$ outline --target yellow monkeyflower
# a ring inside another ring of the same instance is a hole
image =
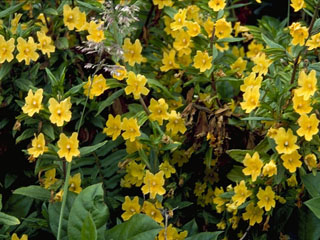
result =
[[[256,224],[254,223],[261,223],[262,221],[262,216],[264,212],[264,211],[257,206],[256,207],[252,201],[246,208],[245,207],[246,212],[242,214],[243,221],[244,220],[249,220],[249,225],[252,226]]]
[[[133,215],[138,214],[140,213],[141,209],[141,207],[139,203],[139,199],[138,196],[135,196],[132,200],[128,197],[130,196],[125,196],[125,200],[123,204],[122,205],[122,210],[125,211],[121,216],[124,221],[126,221],[130,219]]]
[[[316,71],[312,69],[308,75],[302,70],[299,75],[298,82],[299,88],[295,90],[295,93],[299,96],[303,96],[305,101],[306,100],[309,99],[317,90],[317,84]]]
[[[49,110],[51,114],[49,118],[51,122],[51,123],[55,124],[60,127],[61,126],[63,126],[64,122],[69,122],[71,119],[71,115],[72,115],[70,110],[72,105],[71,102],[71,98],[69,97],[60,102],[57,102],[54,98],[50,98],[49,101]]]
[[[75,174],[74,176],[70,177],[69,182],[69,191],[74,192],[78,194],[82,191],[81,184],[81,174],[79,173]]]
[[[153,0],[153,4],[158,6],[159,9],[163,9],[165,6],[170,7],[174,4],[173,3],[172,0]]]
[[[213,31],[215,24],[209,16],[206,21],[203,24],[203,26],[209,38],[211,38],[213,33]]]
[[[125,67],[120,65],[116,65],[118,66],[115,68],[116,69],[112,71],[112,77],[116,79],[121,81],[122,80],[125,78],[127,78],[127,71]]]
[[[141,133],[139,129],[140,128],[138,124],[137,119],[133,118],[128,118],[130,119],[124,118],[121,127],[124,132],[123,131],[122,136],[124,139],[125,140],[129,139],[132,142],[134,142],[136,138],[137,136],[138,138],[141,134]]]
[[[244,32],[248,32],[249,30],[247,27],[239,25],[241,24],[240,22],[236,22],[234,26],[235,34],[236,38],[237,37],[239,33]]]
[[[219,187],[215,187],[214,194],[213,203],[217,205],[217,212],[220,213],[221,213],[220,210],[223,210],[221,208],[228,200],[224,198],[223,199],[220,195],[224,193],[224,191],[222,187],[218,188]]]
[[[15,233],[11,236],[11,240],[28,240],[28,235],[27,234],[23,234],[21,238],[18,237],[16,233]]]
[[[317,167],[317,159],[315,155],[316,154],[309,154],[304,157],[304,162],[307,166],[309,170],[310,171],[315,168]]]
[[[204,181],[204,183],[196,182],[195,185],[194,194],[198,197],[200,197],[205,191],[207,187],[207,185]]]
[[[298,182],[297,182],[295,174],[293,174],[290,178],[286,178],[288,179],[286,180],[288,184],[288,186],[293,187],[297,186],[298,184]]]
[[[136,39],[134,44],[132,44],[129,38],[126,38],[122,47],[124,52],[123,57],[124,57],[124,61],[129,63],[130,66],[134,66],[136,62],[137,63],[140,64],[141,62],[145,62],[147,60],[141,55],[142,47],[139,39]]]
[[[280,154],[284,153],[285,154],[289,154],[293,152],[298,149],[299,149],[299,146],[295,144],[297,140],[297,136],[294,135],[291,129],[288,129],[287,131],[283,128],[282,127],[277,130],[277,133],[274,139],[277,145],[276,148],[277,152]]]
[[[163,66],[160,67],[160,70],[164,72],[166,72],[172,69],[176,69],[180,67],[179,66],[175,61],[175,57],[176,51],[172,49],[169,53],[163,52],[163,56],[162,61]]]
[[[170,25],[171,29],[175,31],[181,29],[185,26],[187,10],[186,8],[184,9],[179,9],[177,13],[174,16],[174,20]]]
[[[58,193],[56,193],[53,200],[56,202],[62,202],[63,192],[64,192],[62,188]]]
[[[93,80],[91,80],[91,76],[89,76],[88,80],[84,86],[83,85],[85,95],[88,96],[89,92],[89,88],[90,89],[90,93],[89,98],[93,100],[94,96],[99,96],[104,93],[105,90],[109,89],[109,87],[106,82],[106,80],[102,74],[98,74],[100,75],[94,75]],[[90,88],[91,85],[91,90]]]
[[[245,101],[240,103],[242,109],[246,111],[246,113],[250,113],[253,110],[260,105],[259,99],[260,97],[259,86],[253,86],[255,87],[247,88],[246,90],[244,94],[243,95],[243,99]]]
[[[305,42],[309,35],[308,30],[306,27],[302,27],[300,23],[294,22],[289,26],[290,32],[290,34],[293,38],[291,42],[294,45],[299,45],[303,46]]]
[[[150,120],[153,121],[159,121],[157,122],[161,125],[163,124],[163,120],[167,120],[169,119],[169,115],[167,111],[168,109],[168,105],[165,101],[165,99],[161,98],[160,98],[157,102],[153,97],[150,102],[149,109],[151,113],[149,116]]]
[[[304,100],[304,96],[298,96],[296,93],[296,91],[294,91],[294,95],[292,99],[293,103],[293,107],[294,111],[301,115],[304,114],[310,113],[312,111],[312,107],[310,106],[311,102],[311,99]]]
[[[125,142],[126,148],[126,152],[129,154],[136,152],[142,149],[143,145],[137,140],[136,140],[133,142],[132,142],[128,140]]]
[[[134,161],[131,161],[128,165],[126,169],[126,170],[130,175],[139,180],[143,180],[143,179],[145,175],[145,174],[144,170],[146,166],[145,165],[141,163],[142,164],[138,164]]]
[[[10,31],[14,34],[15,34],[19,23],[20,19],[22,16],[22,14],[20,13],[17,14],[16,12],[15,15],[13,19],[11,21],[11,26]]]
[[[208,6],[212,9],[217,12],[218,11],[223,10],[226,4],[225,0],[211,0],[208,2]]]
[[[188,29],[187,33],[192,37],[194,37],[200,34],[201,33],[201,29],[199,24],[196,22],[188,21],[186,24],[186,25]]]
[[[265,176],[272,177],[272,176],[277,174],[277,167],[274,161],[275,160],[271,160],[269,163],[265,164],[265,166],[263,168],[262,172],[263,176]]]
[[[156,240],[184,240],[187,236],[188,232],[186,230],[182,232],[178,233],[177,229],[172,226],[172,224],[169,224],[169,225],[166,229],[164,228],[160,231]]]
[[[290,173],[293,173],[297,170],[295,169],[301,167],[302,163],[300,160],[301,156],[296,150],[289,154],[283,154],[281,157],[281,158],[283,161],[283,166],[287,169],[288,169]]]
[[[254,61],[255,65],[252,69],[252,71],[259,74],[259,76],[267,74],[269,66],[272,64],[272,60],[268,59],[264,53],[260,53],[260,54],[253,58],[253,63]]]
[[[246,69],[247,62],[246,60],[242,60],[244,59],[240,57],[230,66],[232,70],[236,71],[238,74],[242,74],[245,69]]]
[[[306,7],[306,5],[304,1],[305,0],[291,0],[291,2],[290,6],[293,7],[295,12],[300,11],[298,10],[302,10],[301,9]]]
[[[245,202],[247,198],[251,196],[252,194],[253,193],[249,190],[247,188],[243,179],[241,182],[240,180],[240,184],[236,184],[238,185],[234,187],[234,193],[236,193],[232,196],[232,200],[236,206],[239,206]]]
[[[259,153],[257,152],[255,152],[252,157],[247,153],[243,161],[243,163],[245,167],[242,171],[246,176],[251,175],[253,183],[255,180],[256,182],[257,177],[260,175],[262,166],[263,166],[263,162],[260,159]]]
[[[60,134],[60,137],[57,143],[58,147],[59,147],[59,151],[57,152],[60,158],[64,158],[63,157],[67,160],[66,161],[70,162],[72,161],[72,157],[76,157],[80,155],[80,152],[78,148],[79,146],[79,142],[77,138],[78,138],[78,133],[74,132],[69,138],[63,133]]]
[[[47,54],[49,58],[51,53],[55,52],[55,47],[53,43],[51,38],[47,36],[46,35],[44,32],[37,32],[38,42],[39,40],[38,49],[41,50],[42,54]]]
[[[194,58],[194,62],[193,66],[198,69],[200,69],[200,72],[203,72],[211,68],[212,66],[212,55],[210,58],[207,52],[202,52],[198,50],[197,51],[196,56]]]
[[[51,169],[45,172],[45,177],[43,182],[44,188],[48,189],[49,187],[58,181],[59,180],[55,178],[56,174],[56,169],[54,168],[52,169]]]
[[[164,178],[164,172],[162,171],[160,171],[156,174],[152,174],[148,169],[146,172],[146,175],[143,180],[144,185],[143,185],[141,189],[144,195],[150,193],[150,198],[154,199],[156,196],[156,194],[160,195],[164,195],[166,191],[163,187],[165,181]]]
[[[132,93],[134,95],[134,99],[139,99],[141,94],[146,95],[149,93],[149,89],[146,88],[145,85],[147,82],[147,80],[145,76],[140,74],[136,75],[135,74],[134,72],[130,71],[128,74],[128,79],[126,80],[127,84],[127,86],[125,89],[126,96]]]
[[[232,28],[231,23],[226,21],[225,18],[220,18],[222,19],[217,20],[215,24],[215,36],[219,39],[226,38],[231,36]]]
[[[181,51],[183,49],[188,49],[189,46],[191,42],[190,36],[187,32],[182,29],[180,29],[177,33],[175,37],[175,42],[174,40],[173,46],[177,51]]]
[[[159,209],[157,209],[155,205],[150,202],[146,201],[143,204],[143,205],[142,209],[145,214],[149,216],[154,220],[159,223],[161,223],[163,221],[163,217]]]
[[[15,48],[14,42],[16,41],[12,38],[10,38],[7,42],[5,39],[1,34],[0,37],[0,63],[6,62],[4,61],[11,62],[13,60],[14,56],[13,57],[13,52]]]
[[[256,78],[256,73],[252,72],[248,77],[244,78],[244,83],[240,86],[240,90],[243,92],[246,92],[247,88],[251,88],[257,86],[259,88],[261,87],[261,83],[263,78],[261,77],[263,76],[257,76]]]
[[[30,89],[26,98],[25,99],[25,104],[22,108],[23,112],[24,113],[31,117],[36,113],[39,113],[42,108],[42,104],[43,94],[43,89],[38,89],[34,95],[31,89]]]
[[[170,178],[172,174],[176,173],[176,169],[171,165],[170,165],[169,161],[164,161],[164,162],[160,164],[159,169],[160,170],[164,172],[165,178]]]
[[[180,113],[178,113],[174,110],[172,110],[169,116],[169,121],[167,125],[166,126],[167,131],[171,131],[173,135],[175,135],[179,132],[182,132],[180,133],[184,134],[186,130],[187,130],[185,126],[185,122],[183,118],[182,118]]]
[[[177,150],[175,151],[174,152],[172,156],[171,163],[174,164],[178,163],[178,166],[181,167],[183,166],[183,164],[188,162],[188,157],[185,153],[185,152]]]
[[[92,41],[97,43],[101,42],[101,41],[106,39],[104,33],[103,29],[101,29],[104,23],[105,22],[95,23],[94,21],[90,21],[89,25],[88,26],[88,31],[89,35],[86,36],[86,37],[88,41]]]
[[[232,54],[236,56],[237,57],[242,57],[242,59],[245,55],[244,52],[244,48],[242,47],[238,48],[237,46],[233,46],[232,49]]]
[[[300,128],[297,130],[297,134],[302,137],[303,135],[305,139],[307,141],[311,141],[314,135],[318,133],[319,129],[318,130],[319,121],[316,116],[316,114],[312,114],[309,118],[306,114],[302,114],[298,120],[298,123]]]
[[[248,46],[248,52],[246,53],[247,57],[251,59],[252,59],[259,55],[258,54],[262,53],[262,51],[264,48],[263,44],[258,43],[254,41],[252,41]]]
[[[17,40],[18,44],[17,43],[17,48],[19,52],[16,57],[16,60],[17,58],[18,62],[22,62],[24,59],[26,65],[29,65],[31,60],[34,61],[35,61],[38,59],[39,55],[40,54],[36,53],[37,48],[37,44],[35,43],[33,38],[31,37],[28,38],[28,42],[21,37],[20,36]]]
[[[318,33],[314,35],[310,38],[312,39],[307,40],[306,45],[308,48],[308,50],[312,50],[317,48],[320,47],[320,33]]]
[[[64,25],[70,30],[74,30],[77,24],[79,23],[80,15],[81,12],[78,7],[76,7],[72,9],[71,8],[68,4],[65,4],[63,7],[63,17]]]
[[[41,133],[37,136],[35,136],[35,137],[32,141],[32,147],[30,148],[28,148],[28,154],[32,155],[35,159],[36,158],[38,157],[48,150],[48,147],[45,146],[45,139],[43,133]]]
[[[265,208],[265,211],[270,211],[272,207],[273,209],[275,206],[275,194],[271,187],[269,186],[267,186],[264,191],[260,186],[257,196],[257,197],[259,200],[257,203],[257,204],[261,209],[264,208]]]
[[[121,132],[121,128],[122,124],[121,121],[121,117],[120,115],[116,115],[116,117],[113,117],[110,113],[108,116],[108,119],[106,123],[106,128],[103,129],[103,133],[104,133],[109,136],[111,136],[113,141],[115,141],[120,134]]]
[[[77,17],[77,22],[75,23],[75,27],[77,30],[78,31],[83,31],[88,30],[90,24],[86,21],[86,13],[84,12],[79,11],[81,10],[75,9],[74,11],[78,18]]]

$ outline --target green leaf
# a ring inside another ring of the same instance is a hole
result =
[[[11,14],[16,12],[24,5],[26,1],[25,1],[23,2],[22,2],[16,5],[10,7],[0,12],[0,19],[2,19]]]
[[[87,10],[92,10],[98,13],[102,12],[103,10],[103,9],[93,5],[92,4],[77,0],[76,0],[77,4],[82,7],[85,8],[89,9]]]
[[[19,225],[20,223],[19,219],[15,217],[2,212],[0,212],[0,224],[8,225],[10,226],[15,225]]]
[[[50,200],[50,191],[39,186],[33,185],[29,185],[31,186],[23,187],[19,188],[13,191],[13,194],[17,194],[22,195],[36,199],[46,201]]]
[[[108,141],[109,140],[106,140],[102,142],[92,146],[89,146],[83,147],[79,149],[80,153],[81,158],[82,157],[87,155],[95,151],[105,145]]]
[[[62,38],[58,38],[55,42],[55,45],[58,49],[63,50],[65,50],[69,48],[69,43],[67,38],[63,37],[60,37]]]
[[[44,124],[42,129],[44,134],[50,138],[51,140],[55,140],[54,128],[53,128],[52,124]]]
[[[242,171],[243,167],[236,165],[235,164],[231,171],[227,174],[227,178],[232,181],[235,182],[240,182],[240,181],[245,179],[245,176]]]
[[[26,129],[20,136],[16,138],[16,144],[17,144],[22,141],[31,137],[34,135],[35,131],[36,130],[32,129],[28,128],[30,129]]]
[[[105,239],[108,240],[154,240],[156,236],[160,231],[163,228],[158,224],[153,220],[153,219],[146,215],[141,214],[137,214],[133,216],[129,219],[129,220],[112,228],[112,229],[106,231],[105,234]]]
[[[121,89],[115,92],[105,100],[103,102],[99,103],[99,106],[98,111],[95,116],[98,116],[104,109],[114,103],[112,102],[124,93],[124,89]]]
[[[238,38],[231,37],[227,38],[224,38],[217,40],[217,43],[222,42],[222,43],[227,42],[229,43],[238,42],[245,40],[245,38]]]
[[[313,198],[318,197],[320,196],[320,184],[319,186],[320,178],[320,174],[317,174],[315,177],[314,175],[310,173],[311,174],[307,174],[301,177],[303,183],[308,192]]]
[[[83,87],[86,83],[87,82],[82,82],[84,83],[79,84],[75,86],[74,86],[66,92],[64,96],[65,96],[65,98],[71,95],[73,95],[79,92]]]
[[[52,8],[45,8],[44,11],[44,13],[48,15],[57,16],[58,14],[57,10],[56,10]]]
[[[261,36],[265,43],[272,48],[279,48],[285,50],[283,46],[275,42],[270,39],[265,35],[262,33]]]
[[[167,87],[163,86],[158,80],[154,79],[148,78],[148,81],[147,82],[149,86],[150,87],[156,90],[157,91],[159,91],[159,88],[162,92],[162,93],[168,97],[173,98],[171,99],[179,100],[174,96],[173,96],[171,92],[168,91]]]
[[[0,72],[0,81],[6,76],[8,76],[8,74],[11,70],[12,68],[12,64],[8,63],[9,62],[5,62],[1,65]]]
[[[83,225],[81,231],[81,240],[88,240],[88,239],[92,240],[96,240],[97,238],[97,232],[95,224],[89,211],[88,214],[86,218],[84,220]]]
[[[81,234],[84,225],[89,223],[85,223],[86,219],[89,213],[91,214],[93,221],[97,230],[97,238],[99,239],[104,238],[101,236],[105,233],[102,232],[105,227],[107,221],[109,217],[109,210],[104,201],[104,193],[102,187],[102,183],[97,183],[99,184],[92,185],[82,190],[75,200],[71,209],[69,217],[68,226],[68,236],[70,240],[77,240]]]
[[[187,238],[184,240],[217,240],[219,235],[224,232],[222,231],[217,231],[215,232],[205,232],[199,233],[193,236]]]
[[[183,226],[182,225],[182,230],[187,230],[188,232],[188,236],[191,236],[197,233],[198,231],[198,226],[195,220],[196,219],[193,219],[187,223]]]
[[[53,86],[57,86],[59,83],[59,82],[53,74],[48,68],[45,68],[45,70],[50,81],[52,87]]]
[[[243,118],[240,120],[245,121],[274,121],[274,119],[266,117],[245,117],[247,118]]]
[[[242,163],[244,159],[246,154],[248,153],[252,156],[253,155],[255,151],[253,150],[247,150],[231,149],[233,150],[228,150],[226,151],[228,155],[236,161]]]
[[[314,213],[316,217],[320,219],[320,197],[316,197],[304,202],[305,205]]]
[[[318,218],[307,208],[303,207],[298,210],[299,215],[298,216],[297,222],[298,230],[298,234],[297,239],[302,240],[319,240],[320,236],[320,222]]]

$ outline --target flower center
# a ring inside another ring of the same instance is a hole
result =
[[[73,184],[72,182],[70,186],[72,187],[70,188],[72,188],[76,187],[75,186],[74,182]]]
[[[288,141],[285,141],[284,146],[287,147],[288,147],[289,144]]]
[[[152,186],[156,186],[156,182],[154,180],[152,183]]]
[[[182,21],[182,19],[180,18],[178,18],[178,22],[181,23]]]
[[[37,105],[37,104],[36,100],[35,100],[31,103],[35,106]]]
[[[157,113],[158,111],[158,114],[160,114],[162,113],[161,109],[158,109]]]
[[[185,38],[181,41],[184,43],[186,43],[187,40]]]
[[[71,148],[71,147],[68,143],[66,147],[69,151]]]
[[[202,61],[204,65],[206,62],[206,60],[204,59]]]
[[[172,65],[172,61],[169,61],[168,64],[171,65]]]
[[[176,124],[180,123],[179,122],[178,119],[175,119],[174,122]]]
[[[73,20],[73,15],[69,15],[68,20],[71,21]]]
[[[118,72],[116,72],[115,75],[119,77],[121,74]]]
[[[57,113],[60,117],[61,114],[61,111],[62,110],[58,109],[57,112]]]
[[[133,207],[129,210],[133,213],[135,212],[135,209]]]
[[[27,54],[31,51],[29,50],[31,49],[27,48],[24,50],[25,54]]]
[[[40,143],[39,145],[38,143],[37,148],[40,149],[41,147]]]
[[[133,54],[134,54],[134,50],[130,50],[130,53]]]
[[[130,132],[134,132],[134,129],[132,128],[129,129]]]
[[[153,217],[155,215],[155,211],[151,211],[150,215],[151,214]]]
[[[309,89],[312,89],[312,84],[311,83],[307,83],[309,84],[307,85]]]

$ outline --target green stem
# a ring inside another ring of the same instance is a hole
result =
[[[287,27],[289,27],[290,21],[290,1],[292,0],[288,0],[288,4],[287,15]]]

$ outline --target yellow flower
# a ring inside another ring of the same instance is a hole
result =
[[[143,180],[144,185],[143,185],[141,189],[144,195],[150,193],[150,198],[154,199],[156,196],[156,194],[160,195],[164,195],[166,191],[163,187],[165,181],[164,178],[164,172],[162,171],[160,171],[156,174],[155,175],[149,172],[151,171],[147,170],[146,173],[146,175]]]
[[[166,229],[164,228],[159,232],[158,236],[159,237],[155,239],[158,240],[184,240],[187,236],[188,232],[186,230],[182,232],[178,233],[177,229],[172,226],[172,224],[169,224],[169,225]]]
[[[86,14],[85,12],[81,12],[79,9],[75,8],[74,11],[76,16],[77,14],[78,18],[76,24],[75,22],[75,27],[77,30],[78,31],[83,31],[88,30],[89,26],[89,24],[86,20]]]
[[[185,122],[183,118],[182,118],[180,113],[178,113],[174,110],[172,110],[169,116],[169,121],[167,125],[166,126],[167,131],[170,131],[171,129],[172,134],[175,135],[179,132],[180,132],[183,134],[184,134],[186,130],[187,130],[185,126]]]
[[[259,88],[261,87],[261,83],[263,78],[261,77],[263,76],[257,76],[256,78],[256,73],[252,72],[248,77],[244,78],[244,83],[240,86],[240,90],[243,92],[246,92],[247,88],[252,88],[257,86]]]
[[[188,162],[188,156],[182,151],[177,150],[177,151],[174,152],[171,160],[171,163],[174,164],[178,163],[178,166],[181,167],[183,166],[183,164]]]
[[[121,126],[123,131],[122,136],[124,139],[125,140],[129,139],[132,142],[134,142],[137,136],[138,138],[141,134],[139,128],[140,128],[138,124],[137,119],[133,118],[127,119],[128,118],[124,118]]]
[[[217,205],[216,208],[217,206],[217,212],[220,213],[219,211],[224,204],[229,200],[226,199],[221,197],[220,195],[224,193],[224,191],[222,187],[218,188],[219,187],[215,187],[214,194],[213,203]]]
[[[23,234],[21,238],[18,237],[16,233],[15,233],[11,236],[11,240],[28,240],[28,235],[24,234]]]
[[[169,119],[169,115],[167,111],[168,109],[168,105],[165,101],[165,99],[161,98],[157,101],[156,100],[152,98],[150,102],[149,109],[151,113],[149,116],[150,120],[153,121],[159,121],[157,122],[161,125],[163,124],[163,120],[167,120]]]
[[[244,48],[242,47],[238,48],[237,46],[233,46],[232,49],[232,54],[236,56],[237,57],[242,57],[242,59],[245,55],[244,52]]]
[[[257,3],[261,3],[261,0],[256,0]]]
[[[22,108],[23,112],[24,113],[31,117],[35,114],[33,113],[39,113],[42,108],[42,104],[43,94],[43,89],[38,89],[34,95],[31,89],[30,89],[26,98],[25,99],[25,104]]]
[[[252,69],[252,71],[259,74],[259,76],[267,74],[269,66],[272,64],[272,60],[268,59],[264,53],[260,53],[259,55],[253,58],[253,63],[254,61],[255,65]]]
[[[299,159],[300,159],[301,155],[296,150],[289,154],[283,154],[281,157],[281,158],[283,161],[283,166],[287,169],[288,169],[290,173],[293,173],[297,170],[295,169],[301,167],[302,163]]]
[[[167,35],[171,35],[173,38],[175,35],[176,31],[173,31],[170,26],[171,22],[172,24],[172,19],[168,16],[163,16],[163,18],[165,26],[164,31],[165,31]]]
[[[158,9],[163,9],[165,6],[170,7],[174,4],[173,3],[172,0],[153,0],[153,4],[158,6]]]
[[[187,9],[179,9],[178,13],[176,13],[174,17],[174,21],[170,24],[171,29],[175,31],[181,29],[185,26],[186,15],[187,13]]]
[[[215,36],[219,39],[226,38],[231,36],[232,28],[231,23],[226,21],[225,18],[220,18],[222,19],[217,20],[215,24]]]
[[[242,74],[245,69],[246,69],[247,61],[242,59],[240,56],[234,63],[230,66],[232,70],[236,71],[238,74]]]
[[[299,45],[303,46],[305,42],[309,35],[308,30],[306,27],[302,27],[300,23],[294,22],[289,26],[290,32],[290,34],[293,38],[291,42],[294,45]]]
[[[252,194],[253,193],[249,190],[247,188],[243,179],[240,183],[241,184],[236,184],[238,185],[234,187],[234,193],[236,193],[232,196],[232,200],[237,207],[244,203],[248,197],[250,197]]]
[[[109,89],[109,87],[106,82],[106,80],[102,74],[98,74],[100,75],[94,75],[93,79],[93,83],[92,81],[90,76],[89,75],[88,82],[83,86],[84,90],[84,94],[88,97],[90,85],[91,86],[89,98],[92,99],[93,99],[94,96],[99,96],[104,93],[105,90]]]
[[[64,25],[70,30],[74,30],[74,29],[79,22],[80,14],[81,13],[78,7],[76,7],[72,9],[71,8],[68,4],[65,4],[63,8],[63,17]]]
[[[205,30],[208,35],[209,38],[213,37],[212,36],[213,31],[215,23],[214,25],[214,23],[210,17],[208,18],[207,18],[206,22],[203,23],[203,26]]]
[[[86,36],[86,37],[88,41],[92,41],[97,43],[101,42],[101,41],[106,39],[104,33],[102,26],[103,27],[104,22],[96,23],[94,21],[90,21],[88,28],[88,33],[90,34]]]
[[[121,125],[122,125],[121,121],[121,117],[120,115],[116,115],[115,119],[110,113],[108,116],[108,119],[106,123],[106,128],[103,129],[103,133],[104,133],[109,136],[111,136],[113,141],[115,141],[120,134],[121,132]]]
[[[262,51],[264,48],[263,44],[257,43],[254,41],[252,41],[248,46],[248,52],[246,53],[247,57],[251,59],[255,58],[258,54],[262,53]]]
[[[18,44],[17,43],[17,48],[19,52],[16,58],[19,62],[23,62],[21,61],[25,60],[25,65],[29,65],[31,60],[34,61],[36,61],[37,60],[39,56],[37,52],[36,54],[37,44],[33,41],[35,40],[31,37],[28,38],[28,42],[22,38],[20,36],[17,40]]]
[[[160,223],[163,221],[163,217],[160,211],[160,210],[157,209],[155,205],[147,201],[145,201],[142,208],[143,212],[157,222]]]
[[[260,174],[263,163],[260,159],[259,153],[257,152],[255,152],[252,157],[247,153],[243,161],[243,163],[245,167],[242,171],[246,176],[251,175],[253,183],[257,178]]]
[[[289,154],[293,152],[298,149],[299,149],[299,146],[295,144],[297,140],[297,136],[293,135],[293,133],[291,129],[288,129],[287,131],[283,128],[282,127],[277,130],[277,133],[274,139],[277,145],[276,148],[279,154],[285,153],[283,154]]]
[[[14,57],[13,54],[12,54],[15,48],[14,42],[16,41],[12,38],[10,38],[7,42],[5,39],[1,34],[0,36],[0,63],[2,63],[6,61],[10,62],[12,61]]]
[[[249,30],[248,28],[240,25],[240,22],[236,22],[234,26],[235,34],[236,38],[237,37],[239,33],[244,32],[248,32]]]
[[[249,220],[249,225],[252,226],[256,224],[254,223],[261,223],[262,221],[262,216],[264,212],[264,211],[257,206],[254,206],[254,203],[252,202],[245,208],[246,212],[242,214],[243,221],[244,220]]]
[[[187,33],[192,37],[194,37],[200,34],[201,32],[200,25],[196,22],[188,21],[187,23],[186,21],[186,26],[188,29]]]
[[[43,32],[37,32],[38,42],[39,40],[38,49],[41,50],[42,54],[47,54],[49,58],[50,56],[50,54],[54,52],[55,52],[55,47],[53,43],[52,44],[52,39],[49,37]]]
[[[165,52],[163,52],[163,56],[162,61],[163,66],[160,67],[160,70],[164,72],[166,72],[172,69],[176,69],[179,68],[179,65],[175,63],[175,57],[176,51],[172,49],[173,50],[170,50],[169,54]]]
[[[316,48],[320,47],[320,33],[318,33],[314,35],[310,38],[312,39],[307,40],[306,45],[307,47],[308,45],[308,50],[312,50]]]
[[[45,177],[43,182],[44,186],[44,188],[48,189],[49,187],[58,181],[59,180],[55,178],[56,174],[56,169],[54,168],[52,169],[51,169],[45,172]]]
[[[193,66],[198,69],[200,69],[200,72],[203,72],[211,68],[212,66],[212,57],[209,57],[208,53],[206,52],[202,52],[198,50],[197,51],[196,56],[194,58],[194,64]]]
[[[129,197],[130,196],[125,196],[125,200],[123,204],[122,205],[122,210],[125,211],[121,216],[124,221],[126,221],[130,219],[133,215],[138,214],[140,213],[141,209],[141,207],[139,203],[139,199],[138,196],[135,196],[132,201]]]
[[[227,51],[229,48],[229,43],[225,42],[218,42],[220,43],[215,43],[215,46],[217,49],[218,50],[221,52]]]
[[[194,194],[198,197],[200,197],[202,194],[203,193],[205,192],[207,185],[205,182],[202,184],[200,182],[196,182],[195,185]]]
[[[191,39],[190,41],[190,36],[187,32],[182,29],[180,29],[177,33],[175,37],[175,42],[174,40],[173,46],[177,51],[181,51],[183,49],[188,48],[189,44],[190,46]]]
[[[226,5],[225,0],[211,0],[208,2],[208,6],[214,10],[212,11],[216,11],[216,12],[224,9],[225,5]]]
[[[293,103],[293,107],[294,111],[301,115],[304,114],[310,113],[312,111],[312,107],[310,106],[311,100],[310,98],[306,100],[304,100],[304,96],[298,96],[296,93],[296,91],[294,91],[294,95],[292,99]]]
[[[297,177],[293,174],[291,177],[286,180],[288,184],[288,186],[293,187],[297,186],[298,184],[296,178]]]
[[[263,176],[265,176],[272,177],[272,176],[277,174],[277,167],[274,161],[275,160],[271,160],[269,163],[265,164],[265,166],[263,168],[262,172]]]
[[[14,17],[11,21],[11,26],[10,31],[14,34],[15,34],[19,23],[20,19],[22,16],[22,15],[20,12],[18,15],[16,12]]]
[[[150,92],[149,91],[145,86],[145,85],[147,82],[146,76],[138,74],[136,77],[135,73],[130,71],[128,74],[128,78],[126,82],[127,82],[127,86],[125,89],[126,96],[132,93],[133,93],[134,97],[134,99],[139,99],[141,94],[146,95]]]
[[[121,81],[122,80],[125,78],[127,78],[127,71],[125,67],[120,65],[119,64],[113,72],[112,70],[112,77],[116,79]]]
[[[305,0],[291,0],[291,7],[293,7],[295,12],[299,11],[301,9],[306,7],[306,5],[304,1]]]
[[[259,200],[257,203],[257,204],[261,209],[264,208],[265,208],[265,211],[270,211],[272,207],[273,209],[275,206],[275,194],[270,186],[267,186],[264,191],[260,186],[257,196],[257,197]]]
[[[315,168],[317,167],[317,159],[315,155],[313,154],[309,154],[304,157],[304,162],[307,166],[309,170],[310,171]]]
[[[69,191],[74,192],[78,194],[82,191],[81,184],[81,175],[82,174],[78,173],[76,174],[69,179]]]
[[[255,87],[247,88],[244,94],[243,95],[243,100],[245,101],[240,103],[242,109],[246,111],[246,113],[249,113],[257,107],[260,106],[259,99],[260,97],[259,86],[253,86]]]
[[[295,93],[299,96],[303,96],[304,98],[304,100],[308,100],[317,90],[317,86],[316,71],[312,69],[308,75],[304,72],[306,71],[301,71],[299,75],[298,82],[299,88],[295,90]]]
[[[64,158],[63,157],[67,160],[66,161],[70,162],[72,161],[72,157],[76,157],[80,155],[80,152],[78,148],[79,144],[79,142],[77,138],[78,137],[78,133],[74,132],[69,138],[63,133],[60,134],[60,137],[58,143],[57,141],[58,148],[59,146],[59,151],[57,152],[60,158]]]
[[[43,133],[41,133],[37,136],[35,136],[35,137],[32,141],[32,147],[30,148],[28,148],[28,154],[32,155],[35,158],[39,157],[41,155],[49,149],[45,146],[45,139]]]
[[[136,39],[134,44],[132,44],[129,38],[126,38],[122,47],[124,52],[123,57],[124,57],[124,61],[129,63],[130,66],[134,66],[136,62],[137,63],[140,64],[141,62],[145,62],[147,60],[141,55],[142,47],[139,39]]]
[[[302,114],[298,120],[298,123],[300,128],[297,130],[297,134],[302,137],[303,135],[306,141],[311,141],[313,137],[313,135],[317,134],[319,130],[318,129],[319,121],[316,116],[316,114],[312,114],[309,118],[306,114]]]
[[[69,122],[71,119],[71,110],[70,112],[71,106],[72,106],[70,97],[67,98],[59,103],[53,98],[50,98],[49,101],[49,110],[51,114],[49,118],[52,124],[57,124],[58,127],[63,126],[64,122]]]
[[[136,140],[133,142],[132,142],[128,140],[125,142],[126,148],[126,152],[129,154],[131,154],[138,151],[142,149],[143,146],[142,145],[138,140]]]
[[[176,169],[171,165],[170,165],[169,161],[164,161],[164,162],[160,164],[159,169],[159,170],[164,172],[165,178],[169,178],[172,176],[170,175],[176,173]]]
[[[56,193],[53,200],[56,202],[62,202],[63,193],[63,189],[62,189],[57,193]]]

